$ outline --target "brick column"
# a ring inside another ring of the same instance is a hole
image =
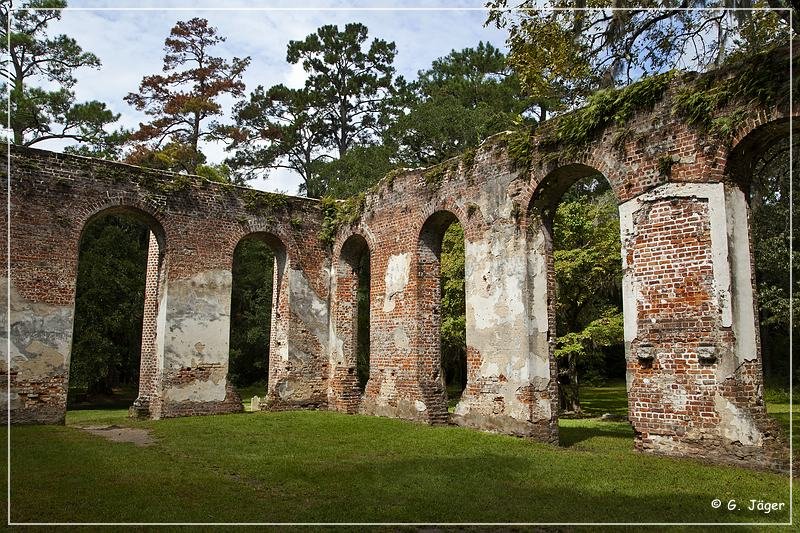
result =
[[[444,375],[441,360],[441,243],[447,224],[443,229],[435,228],[423,231],[417,253],[416,289],[417,307],[417,330],[414,340],[419,391],[422,409],[428,421],[432,423],[446,423],[449,419]]]
[[[164,336],[158,334],[159,302],[163,293],[164,278],[163,271],[163,255],[160,250],[159,244],[154,233],[150,232],[149,239],[144,296],[144,303],[139,380],[139,394],[130,409],[130,416],[135,417],[151,417],[151,402],[159,397],[160,359],[163,357],[163,341],[161,357],[159,357],[158,343],[159,337]],[[158,415],[160,411],[160,406],[154,406],[154,414]]]
[[[535,218],[529,225],[527,234],[520,231],[515,220],[497,220],[477,239],[467,240],[465,248],[465,278],[468,384],[451,418],[457,424],[533,438],[547,442],[557,442],[557,392],[551,364],[548,313],[548,251],[542,225]]]
[[[637,449],[672,455],[683,455],[774,468],[788,463],[778,444],[780,433],[766,415],[762,394],[762,376],[753,297],[753,285],[746,199],[740,189],[720,183],[708,184],[666,184],[619,206],[623,252],[627,380],[630,419],[634,428]]]
[[[352,413],[357,411],[360,400],[361,392],[358,387],[357,365],[358,333],[358,304],[357,300],[359,283],[358,274],[358,257],[342,257],[336,267],[333,307],[332,311],[331,360],[331,380],[329,394],[329,407],[334,410]]]
[[[328,302],[317,295],[303,271],[293,267],[285,252],[275,250],[276,261],[274,271],[274,286],[270,343],[269,380],[267,394],[263,409],[271,410],[324,407],[327,403],[328,395],[326,378],[328,369],[327,348],[330,330]]]

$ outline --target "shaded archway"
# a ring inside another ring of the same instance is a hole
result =
[[[342,245],[336,266],[335,309],[332,316],[335,326],[336,341],[334,345],[330,406],[335,409],[354,413],[358,408],[360,399],[366,388],[370,373],[370,253],[369,244],[362,235],[352,234]]]
[[[623,330],[622,269],[618,206],[616,195],[607,179],[598,170],[583,164],[562,166],[548,174],[537,187],[531,201],[528,217],[529,307],[535,336],[533,349],[538,352],[549,351],[551,355],[551,386],[558,400],[553,406],[560,414],[581,415],[584,410],[592,416],[610,414],[627,416],[626,390],[623,381],[627,375]],[[582,392],[591,392],[583,403]]]
[[[165,234],[160,224],[149,214],[133,207],[112,207],[92,216],[82,228],[79,250],[72,349],[69,365],[69,408],[90,408],[95,407],[130,408],[131,416],[158,416],[160,409],[158,389],[160,375],[159,340],[163,341],[163,316],[158,313],[165,290]]]
[[[286,253],[283,243],[274,234],[263,232],[253,232],[241,238],[234,249],[232,267],[231,307],[228,375],[246,406],[258,411],[260,405],[251,405],[251,400],[254,396],[265,397],[270,384],[271,359],[278,351],[281,343],[286,344],[286,333],[276,318],[286,306],[285,290],[280,290],[285,277]]]
[[[465,262],[463,229],[457,217],[451,211],[437,211],[428,218],[421,229],[418,244],[417,292],[419,345],[418,364],[422,393],[430,421],[445,422],[449,419],[448,406],[453,409],[467,384],[469,372],[467,368],[464,284],[464,266]],[[443,250],[451,263],[443,272]],[[449,329],[445,338],[445,350],[443,350],[443,325]],[[443,293],[448,297],[446,309],[443,305]],[[451,287],[443,287],[443,282],[453,282]]]
[[[736,143],[726,160],[725,177],[731,186],[725,198],[729,209],[738,211],[741,216],[732,230],[731,243],[732,274],[736,289],[732,293],[734,312],[738,315],[750,308],[749,298],[755,299],[755,347],[763,369],[763,379],[767,388],[788,391],[790,371],[798,378],[798,370],[789,366],[790,309],[789,298],[793,288],[788,285],[790,257],[792,246],[789,230],[790,222],[790,189],[794,189],[796,198],[800,177],[797,165],[790,166],[790,147],[795,155],[800,149],[800,125],[796,119],[791,126],[788,118],[765,123],[751,130]],[[799,334],[796,321],[793,334]],[[794,280],[798,279],[799,272],[795,269]],[[739,322],[751,322],[746,316]],[[790,135],[790,127],[794,128],[794,136]]]

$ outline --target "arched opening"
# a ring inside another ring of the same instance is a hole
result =
[[[464,280],[465,264],[464,231],[457,217],[449,211],[438,211],[429,217],[421,230],[418,251],[418,274],[419,332],[422,340],[419,357],[425,401],[432,419],[446,421],[460,399],[468,383]]]
[[[627,416],[626,367],[623,327],[621,243],[617,199],[610,185],[603,175],[591,167],[576,164],[560,168],[549,174],[537,190],[531,204],[528,242],[535,261],[544,262],[548,275],[546,304],[552,354],[557,367],[558,409],[561,416]],[[543,299],[544,293],[533,290],[530,297]],[[531,309],[544,308],[543,302],[532,302]]]
[[[733,221],[737,228],[746,228],[750,231],[732,235],[731,251],[736,269],[736,257],[741,257],[740,264],[748,266],[740,275],[747,283],[754,276],[753,289],[756,305],[757,332],[768,410],[788,428],[788,397],[790,372],[796,381],[799,375],[797,367],[789,368],[789,337],[800,333],[796,320],[791,332],[790,285],[790,254],[793,250],[790,233],[790,189],[794,190],[796,199],[800,178],[798,165],[790,166],[790,141],[794,155],[800,150],[800,125],[794,120],[794,135],[790,137],[789,119],[784,119],[771,122],[754,129],[739,142],[731,152],[727,162],[726,175],[735,188],[741,190],[749,213],[742,213],[742,219]],[[743,298],[739,291],[733,291],[733,308],[749,305],[746,301],[737,302],[736,298]],[[799,280],[798,260],[795,255],[793,278]],[[736,195],[729,194],[728,204],[735,202]],[[794,211],[799,208],[795,202]]]
[[[269,385],[270,360],[277,338],[274,317],[279,311],[279,290],[286,257],[285,250],[280,240],[272,234],[259,232],[246,235],[238,242],[233,255],[230,326],[229,362],[228,375],[243,401],[246,410],[257,410],[259,406],[252,403],[254,397],[264,398]]]
[[[333,405],[346,412],[354,412],[358,407],[360,399],[366,388],[370,372],[370,251],[366,239],[361,235],[353,234],[342,245],[336,272],[336,303],[335,314],[336,334],[341,344],[341,352],[334,354],[333,383]]]
[[[159,224],[148,214],[132,208],[111,208],[92,217],[83,228],[79,248],[72,347],[69,367],[68,409],[129,408],[131,416],[147,416],[158,407],[151,404],[157,390],[158,370],[157,354],[159,301],[164,292],[164,233]]]

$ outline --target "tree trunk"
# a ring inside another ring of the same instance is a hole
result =
[[[581,408],[579,394],[579,387],[577,367],[577,357],[570,357],[569,362],[569,368],[568,372],[569,378],[570,396],[571,410],[576,414],[581,414]]]

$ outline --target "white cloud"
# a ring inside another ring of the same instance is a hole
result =
[[[298,89],[303,87],[307,78],[307,75],[300,61],[299,63],[291,64],[285,74],[285,85],[290,88]]]

